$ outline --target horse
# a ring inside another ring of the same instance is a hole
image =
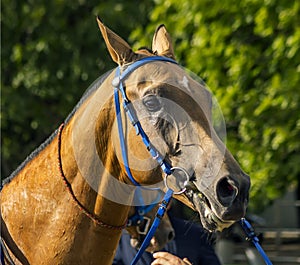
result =
[[[144,195],[144,205],[158,202],[157,190],[173,189],[176,198],[200,213],[200,219],[204,227],[210,231],[221,231],[244,216],[248,203],[250,179],[244,172],[214,130],[212,122],[212,95],[203,84],[196,81],[176,62],[171,38],[164,25],[159,26],[153,36],[152,49],[141,49],[134,52],[127,42],[107,27],[97,18],[98,25],[112,60],[117,63],[118,67],[105,75],[88,90],[62,125],[51,135],[49,139],[24,161],[16,171],[5,181],[1,194],[1,221],[3,241],[17,264],[111,264],[123,229],[126,227],[129,212],[132,206],[140,205],[139,197],[135,199],[137,192]],[[145,140],[135,128],[137,124],[141,126],[150,143],[145,147]],[[118,110],[117,100],[120,96],[127,109]],[[115,94],[112,87],[123,86],[124,90],[117,89]],[[128,73],[125,79],[121,81],[123,73]],[[166,165],[171,165],[165,172]],[[124,126],[120,128],[118,121]]]

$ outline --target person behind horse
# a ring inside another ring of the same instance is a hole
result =
[[[179,218],[175,211],[179,203],[176,200],[176,208],[173,206],[168,215],[175,231],[175,238],[171,241],[159,252],[154,253],[144,252],[137,264],[140,265],[185,265],[189,264],[198,265],[206,264],[213,265],[221,265],[221,264],[213,248],[211,240],[209,238],[209,234],[197,223]],[[137,250],[130,245],[130,235],[126,232],[122,234],[116,254],[112,265],[130,265],[137,252]]]

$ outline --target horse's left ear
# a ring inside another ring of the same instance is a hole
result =
[[[114,61],[120,65],[123,65],[130,62],[134,61],[137,56],[132,50],[128,43],[115,33],[105,26],[102,22],[98,16],[97,18],[97,22],[109,52],[113,60]]]
[[[152,47],[152,51],[156,54],[162,56],[168,57],[174,59],[175,59],[175,56],[172,43],[171,38],[168,32],[167,32],[166,28],[162,23],[156,30],[153,38]]]

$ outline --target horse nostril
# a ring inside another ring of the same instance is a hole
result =
[[[175,235],[174,231],[170,231],[168,237],[169,242],[170,241],[174,239]]]
[[[219,200],[222,204],[223,206],[227,206],[231,204],[234,200],[238,192],[238,190],[236,186],[235,185],[234,181],[228,177],[220,180],[217,185],[217,195]]]

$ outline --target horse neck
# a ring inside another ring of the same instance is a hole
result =
[[[83,176],[78,166],[75,154],[74,153],[74,144],[72,140],[72,132],[76,122],[76,114],[75,118],[65,125],[65,127],[61,135],[61,166],[64,175],[71,187],[72,191],[76,198],[84,208],[80,211],[87,211],[90,216],[86,216],[81,226],[86,226],[86,222],[91,222],[87,229],[77,233],[78,240],[81,241],[81,237],[85,242],[85,249],[87,249],[87,259],[99,262],[105,265],[111,264],[121,235],[121,228],[123,228],[127,221],[130,204],[124,205],[117,203],[102,196],[101,189],[107,189],[107,184],[111,176],[104,171],[99,175],[97,177],[99,181],[96,181],[97,185],[96,187]],[[132,199],[128,193],[127,195],[129,203]],[[82,152],[82,156],[85,156],[86,152]]]
[[[3,222],[7,225],[11,238],[22,250],[24,254],[32,263],[39,264],[48,258],[55,259],[55,264],[68,264],[83,263],[89,259],[94,265],[98,262],[104,265],[111,264],[121,235],[121,228],[126,223],[131,202],[133,198],[133,192],[128,192],[122,188],[110,190],[114,192],[123,194],[122,204],[103,195],[103,191],[109,190],[110,179],[120,180],[122,175],[115,156],[113,156],[110,132],[114,117],[109,118],[110,122],[108,127],[106,116],[102,119],[92,119],[84,110],[90,105],[90,97],[80,107],[65,125],[63,129],[35,156],[26,164],[9,184],[4,186],[1,195],[1,211]],[[95,138],[92,142],[94,150],[90,150],[90,139],[99,125],[99,131],[107,131],[101,135],[101,140],[97,141],[98,148],[95,148]],[[82,164],[86,165],[87,173],[93,173],[92,183],[82,168]],[[64,243],[58,256],[57,247],[62,239],[63,236]],[[103,159],[103,168],[99,168],[93,163]],[[109,109],[106,115],[114,115]],[[86,126],[90,122],[94,123],[90,127]],[[98,107],[96,102],[94,107]],[[98,169],[90,172],[94,168]]]
[[[111,226],[122,226],[126,221],[128,216],[129,206],[132,200],[133,195],[127,194],[128,199],[127,204],[125,200],[123,204],[117,203],[110,199],[106,198],[102,191],[107,190],[107,186],[112,176],[104,169],[97,170],[96,175],[92,176],[92,181],[88,176],[84,176],[77,163],[76,156],[74,153],[74,143],[72,140],[72,134],[75,119],[66,125],[61,136],[61,153],[62,171],[70,185],[71,185],[72,191],[75,195],[78,201],[87,208],[87,211],[94,214],[101,221]],[[103,157],[111,157],[105,152],[109,149],[103,145],[102,150],[107,150],[102,152]],[[91,159],[90,163],[93,163],[94,159],[98,160],[100,158],[98,157]],[[83,152],[82,156],[88,156],[87,152]],[[87,165],[88,168],[93,168],[93,165]],[[106,163],[115,164],[111,161]],[[84,145],[88,146],[88,144],[82,143]],[[107,143],[108,140],[103,142]],[[116,173],[116,174],[118,178],[118,173]]]

